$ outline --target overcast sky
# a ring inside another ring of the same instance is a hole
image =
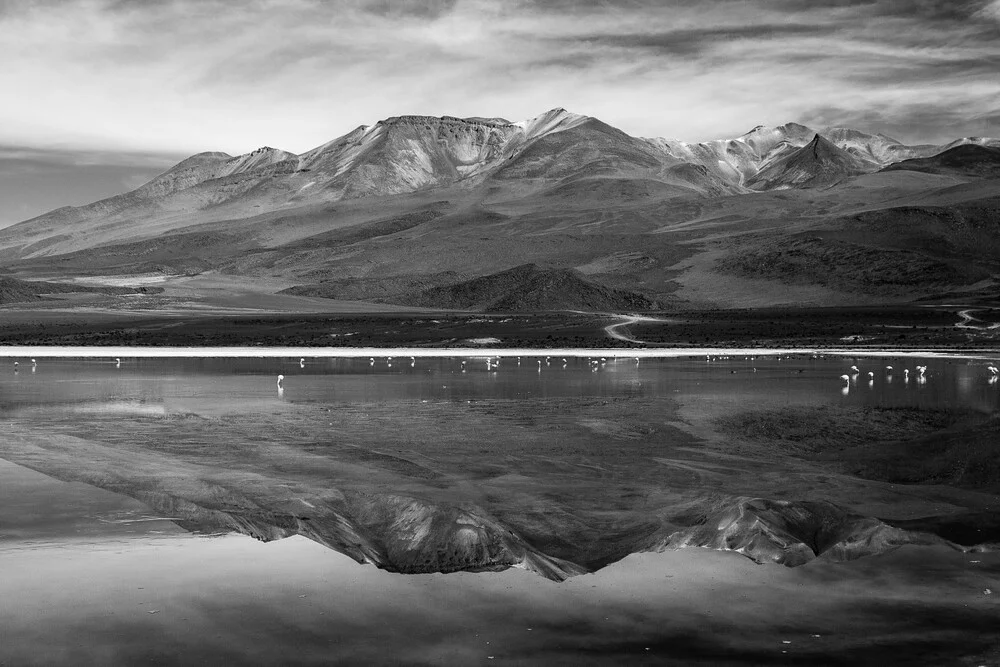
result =
[[[213,149],[239,155],[264,144],[300,153],[361,125],[400,114],[501,116],[518,121],[557,106],[599,118],[634,135],[696,140],[739,135],[756,125],[798,121],[817,128],[841,124],[884,132],[909,143],[940,142],[967,135],[1000,134],[1000,0],[465,0],[164,0],[0,0],[0,225],[67,204],[80,204],[134,187],[189,154]]]

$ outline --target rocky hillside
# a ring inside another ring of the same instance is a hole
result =
[[[775,190],[779,189],[828,187],[852,177],[878,169],[875,163],[866,161],[838,147],[817,133],[809,144],[775,159],[746,182],[747,186],[755,190]]]
[[[532,264],[526,264],[505,271],[450,285],[431,288],[413,296],[412,304],[427,307],[497,312],[510,311],[515,312],[561,310],[609,311],[648,311],[656,308],[656,303],[643,295],[623,290],[610,288],[587,280],[577,272],[564,269],[544,269]]]
[[[738,137],[698,143],[634,137],[595,118],[555,109],[531,119],[396,116],[352,131],[300,155],[266,147],[236,157],[213,152],[194,155],[135,190],[85,206],[62,208],[0,231],[0,265],[21,278],[148,274],[184,276],[216,272],[245,277],[248,289],[267,284],[271,292],[461,309],[546,310],[647,310],[666,303],[738,304],[748,296],[756,303],[847,302],[857,298],[907,300],[969,287],[992,278],[997,268],[958,228],[938,234],[941,246],[927,246],[920,226],[907,226],[909,210],[968,204],[1000,195],[995,141],[976,138],[959,139],[944,146],[907,146],[890,137],[843,127],[821,132],[797,123],[756,128]],[[861,213],[892,209],[899,223],[879,241],[842,222]],[[782,294],[787,285],[820,286],[827,290]]]
[[[981,178],[1000,178],[1000,146],[994,147],[975,144],[964,144],[926,158],[915,158],[901,161],[885,167],[886,171],[902,170],[922,172],[931,174]]]

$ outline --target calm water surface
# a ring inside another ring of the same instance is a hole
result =
[[[138,500],[87,484],[57,479],[0,459],[0,664],[486,664],[689,663],[706,664],[829,663],[857,664],[912,659],[908,645],[949,664],[960,636],[975,657],[1000,660],[996,646],[982,640],[981,624],[1000,620],[981,592],[1000,572],[996,556],[904,548],[887,555],[844,564],[818,563],[795,569],[757,565],[737,554],[697,550],[631,555],[594,573],[555,582],[516,568],[505,572],[403,575],[378,570],[299,536],[264,543],[239,534],[194,534]],[[1000,390],[981,360],[777,357],[723,359],[572,359],[532,357],[505,359],[495,368],[482,357],[366,359],[311,358],[299,359],[59,359],[0,361],[0,421],[65,430],[92,418],[113,429],[115,420],[280,415],[293,408],[383,404],[416,414],[424,403],[469,405],[481,401],[626,398],[671,399],[684,414],[719,415],[741,409],[803,405],[906,407],[997,412]],[[920,623],[887,607],[889,599],[906,607],[952,614],[947,622],[927,614]],[[546,419],[569,424],[581,416],[554,412]],[[854,363],[862,372],[845,385],[839,377]],[[916,364],[928,366],[924,380],[917,377]]]
[[[378,402],[429,400],[526,399],[564,397],[673,397],[686,404],[712,404],[705,409],[727,409],[739,405],[834,404],[838,405],[907,406],[929,409],[963,407],[993,412],[1000,404],[1000,388],[981,360],[898,358],[771,358],[668,359],[611,359],[593,364],[586,359],[539,358],[505,359],[490,367],[483,357],[375,359],[315,358],[306,360],[258,359],[143,358],[122,360],[120,364],[108,359],[45,359],[35,367],[25,359],[15,371],[9,364],[0,379],[0,416],[39,406],[51,411],[70,410],[147,411],[151,414],[193,411],[267,411],[283,403]],[[861,372],[847,384],[838,378],[856,364]],[[924,379],[917,377],[916,365],[928,367]],[[286,376],[279,392],[275,381],[278,374]]]

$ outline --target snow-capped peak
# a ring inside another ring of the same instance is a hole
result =
[[[590,117],[570,112],[563,108],[555,108],[533,118],[514,123],[515,126],[519,127],[524,131],[526,140],[530,140],[543,135],[576,127],[589,120]]]

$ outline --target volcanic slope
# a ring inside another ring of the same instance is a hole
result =
[[[949,149],[941,153],[925,158],[915,158],[901,161],[885,167],[885,171],[907,170],[940,175],[950,175],[962,177],[987,178],[1000,178],[1000,145],[993,147],[974,144],[964,144]]]
[[[580,310],[596,311],[651,310],[657,306],[654,301],[640,294],[606,287],[592,283],[575,271],[562,269],[543,269],[533,264],[526,264],[501,272],[446,286],[430,288],[414,296],[414,303],[421,306],[493,311]]]
[[[775,160],[766,166],[752,178],[747,181],[748,188],[759,190],[772,190],[796,187],[801,188],[828,187],[853,176],[876,170],[878,165],[866,161],[838,147],[830,141],[817,134],[809,144]]]
[[[774,164],[816,135],[810,128],[792,123],[775,128],[759,127],[736,139],[693,144],[667,140],[635,138],[594,118],[556,109],[517,124],[498,119],[409,116],[392,117],[357,129],[300,155],[267,147],[234,158],[224,153],[201,153],[187,159],[136,190],[80,207],[64,207],[0,231],[0,260],[52,255],[158,236],[207,223],[243,220],[275,212],[309,211],[352,198],[377,198],[459,186],[458,196],[484,197],[475,190],[483,185],[492,200],[516,199],[546,190],[564,198],[578,191],[608,191],[608,196],[627,197],[633,180],[657,189],[658,198],[712,197],[745,192],[742,183],[753,183],[756,190],[793,185],[788,177],[776,177]],[[934,151],[872,148],[873,135],[863,135],[871,138],[866,145],[876,167],[885,166],[890,158],[920,156]],[[871,170],[850,162],[823,141],[823,163],[834,161],[851,172]],[[837,134],[845,150],[856,149],[861,133],[841,130]]]
[[[892,138],[836,127],[826,136],[800,124],[755,128],[740,137],[697,144],[633,137],[597,119],[557,109],[516,124],[499,118],[397,116],[353,131],[300,155],[266,147],[236,158],[219,152],[196,154],[132,192],[81,207],[63,208],[0,231],[0,264],[22,279],[157,273],[176,276],[215,271],[258,279],[247,282],[266,290],[408,304],[420,301],[440,307],[544,310],[574,308],[645,310],[655,304],[736,305],[753,291],[757,303],[849,303],[859,299],[906,300],[990,280],[997,268],[968,242],[950,241],[949,269],[921,273],[927,255],[937,262],[937,248],[908,248],[885,263],[885,245],[852,233],[856,253],[827,248],[840,222],[865,211],[893,209],[902,220],[911,207],[960,206],[1000,195],[1000,185],[974,161],[991,149],[990,139],[961,139],[946,146],[904,146]],[[836,270],[866,277],[848,282],[794,272],[788,276],[758,271],[761,248],[809,258],[822,253]],[[894,160],[947,161],[947,170],[882,169]],[[480,289],[482,285],[518,284],[518,288],[465,299]],[[894,281],[885,277],[910,262],[914,280]],[[911,231],[902,223],[895,241],[905,246]],[[968,267],[961,262],[965,252],[973,253]],[[731,261],[742,252],[747,262]]]

